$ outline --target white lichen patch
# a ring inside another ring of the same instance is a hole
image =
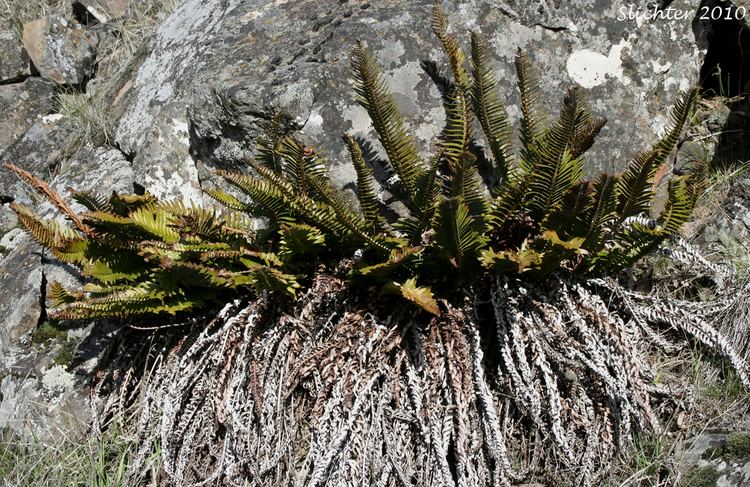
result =
[[[58,113],[54,114],[51,114],[43,116],[41,120],[43,124],[51,124],[56,122],[65,118],[66,117],[62,114]]]
[[[389,59],[389,63],[387,67],[391,67],[395,65],[401,64],[401,58],[405,53],[405,49],[403,43],[399,40],[392,41],[390,40],[383,40],[383,47],[375,52],[376,58],[384,61]]]
[[[46,371],[42,377],[42,384],[45,390],[51,393],[57,393],[57,394],[72,390],[74,386],[74,375],[66,370],[62,365],[55,365]]]
[[[4,248],[9,250],[13,250],[18,247],[23,240],[22,238],[25,234],[24,230],[20,228],[15,228],[4,234],[0,240],[0,246]]]
[[[307,135],[312,136],[321,136],[323,133],[323,124],[324,120],[322,116],[319,112],[315,111],[309,114],[309,116],[304,126],[303,130]]]
[[[671,67],[672,67],[672,63],[668,61],[662,64],[657,60],[653,59],[655,60],[651,60],[651,64],[654,74],[662,74],[668,72]]]
[[[491,51],[497,55],[502,57],[509,61],[513,61],[518,48],[524,49],[527,45],[533,41],[538,41],[542,39],[542,28],[531,28],[519,23],[512,23],[505,29],[501,29],[495,38],[489,39],[492,47]]]
[[[406,102],[400,103],[402,111],[412,113],[418,113],[418,108],[416,103],[418,95],[416,91],[416,86],[421,80],[421,73],[423,72],[418,61],[411,61],[398,68],[384,73],[384,77],[387,84],[391,91],[399,102]]]
[[[414,131],[414,134],[421,147],[426,147],[431,142],[435,140],[438,134],[439,128],[444,126],[445,122],[445,113],[443,109],[439,107],[431,109],[426,118],[427,121],[418,125]]]
[[[611,46],[609,53],[606,56],[590,49],[584,49],[576,50],[569,56],[566,64],[566,68],[569,76],[576,82],[583,87],[589,89],[606,83],[609,79],[613,78],[618,80],[625,85],[629,84],[630,80],[624,73],[622,65],[621,56],[623,50],[632,46],[627,40],[621,40],[618,44]]]
[[[161,165],[156,165],[144,175],[144,186],[148,188],[151,193],[160,198],[166,198],[178,196],[185,202],[201,203],[203,199],[202,193],[196,186],[199,179],[198,171],[195,162],[189,152],[189,138],[188,125],[185,121],[178,119],[172,119],[170,124],[166,126],[168,134],[159,130],[158,143],[162,146],[170,146],[175,148],[176,155],[182,155],[181,160],[175,171],[167,175]],[[170,136],[173,140],[167,140]]]
[[[351,124],[351,132],[355,135],[367,135],[372,131],[373,127],[366,110],[360,106],[352,104],[339,107],[342,117],[345,121],[349,121]]]

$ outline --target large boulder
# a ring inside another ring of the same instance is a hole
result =
[[[21,80],[30,75],[30,69],[29,58],[16,32],[6,23],[0,22],[0,50],[3,54],[0,58],[0,82],[5,83]]]
[[[47,179],[53,174],[57,172],[57,167],[63,159],[74,131],[72,123],[60,114],[52,114],[43,117],[35,123],[17,140],[5,151],[2,158],[3,162],[13,163],[39,177]],[[31,196],[27,186],[23,183],[12,173],[2,168],[0,172],[0,198],[7,200],[15,200],[29,204]]]
[[[43,116],[49,114],[53,109],[54,88],[52,84],[37,78],[30,78],[21,83],[0,85],[0,155],[17,139],[21,136],[35,123]]]
[[[95,71],[97,36],[73,20],[65,18],[55,13],[46,17],[35,20],[24,25],[22,38],[24,46],[35,67],[43,77],[61,85],[80,85],[92,77]]]
[[[445,59],[429,27],[432,0],[360,2],[262,1],[187,0],[158,28],[149,53],[121,93],[117,104],[122,113],[116,135],[117,144],[132,157],[136,181],[156,193],[200,199],[199,186],[212,178],[211,166],[232,166],[249,154],[260,124],[278,111],[295,121],[316,146],[323,148],[334,164],[333,177],[342,187],[354,179],[340,135],[345,132],[372,137],[372,128],[363,110],[354,102],[349,80],[350,49],[358,39],[366,43],[374,52],[422,150],[428,153],[444,122],[439,92],[429,73],[431,62],[445,70]],[[578,84],[590,89],[593,111],[610,119],[590,155],[592,168],[620,170],[634,152],[646,148],[664,129],[669,107],[678,91],[696,85],[702,54],[690,25],[695,6],[684,0],[673,1],[670,7],[683,11],[686,18],[646,21],[621,15],[621,3],[613,0],[557,2],[512,2],[506,5],[487,0],[469,0],[444,3],[453,30],[466,48],[469,30],[480,31],[491,43],[496,73],[506,98],[510,119],[517,124],[520,111],[513,60],[518,47],[530,53],[542,74],[541,83],[552,111],[557,111],[565,87]]]

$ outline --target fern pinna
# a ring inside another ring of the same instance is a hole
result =
[[[257,144],[257,159],[248,162],[253,174],[219,173],[250,200],[244,201],[218,188],[205,191],[228,209],[221,214],[172,202],[159,202],[152,196],[113,195],[108,200],[77,192],[73,197],[90,211],[76,216],[48,187],[46,193],[73,223],[75,230],[37,217],[20,204],[13,207],[30,233],[63,261],[77,264],[92,281],[79,293],[69,293],[54,285],[52,292],[62,318],[116,314],[174,312],[193,309],[229,287],[295,291],[299,277],[316,272],[319,262],[331,270],[348,261],[354,282],[375,283],[402,296],[430,313],[440,314],[432,289],[449,292],[490,273],[511,272],[538,278],[556,271],[597,275],[614,274],[630,266],[678,230],[689,217],[704,184],[701,170],[670,180],[666,204],[658,215],[652,215],[656,174],[673,151],[698,95],[694,88],[678,96],[666,134],[648,151],[638,154],[623,173],[584,179],[584,157],[606,120],[591,116],[583,89],[571,88],[564,96],[559,115],[552,120],[544,106],[537,73],[528,56],[519,49],[516,59],[522,116],[519,154],[514,154],[511,130],[484,39],[472,32],[468,57],[448,27],[444,14],[437,4],[431,25],[448,58],[453,82],[445,94],[446,125],[432,157],[423,158],[371,52],[361,42],[355,45],[350,62],[356,101],[366,109],[387,158],[387,170],[394,175],[392,191],[408,212],[394,219],[379,199],[373,170],[358,139],[344,135],[357,176],[357,206],[350,203],[330,182],[326,158],[284,129],[278,116]],[[484,144],[491,162],[491,174],[480,174],[476,141]],[[265,217],[269,227],[262,232],[252,231],[248,217]],[[14,166],[7,166],[38,187],[42,183]]]

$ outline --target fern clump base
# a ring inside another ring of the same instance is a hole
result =
[[[572,484],[601,485],[611,459],[629,448],[636,434],[662,432],[666,419],[690,406],[690,390],[680,383],[656,383],[658,356],[681,344],[683,332],[716,335],[709,322],[732,304],[733,296],[711,303],[651,301],[648,296],[623,290],[616,282],[597,282],[555,276],[555,285],[499,276],[459,306],[440,301],[441,316],[415,315],[406,307],[375,306],[363,295],[349,289],[340,275],[320,274],[290,312],[280,311],[271,297],[231,302],[207,325],[193,326],[188,334],[161,334],[151,352],[126,332],[121,353],[110,366],[119,372],[96,385],[116,393],[98,396],[103,418],[137,404],[142,438],[161,437],[164,470],[174,485],[331,485],[502,486],[535,479],[561,479]],[[129,471],[136,477],[142,465],[136,460]],[[690,308],[690,319],[679,314]]]

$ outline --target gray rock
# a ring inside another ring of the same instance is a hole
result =
[[[63,159],[70,139],[73,133],[73,127],[61,114],[46,115],[38,121],[3,154],[2,160],[10,162],[26,170],[39,177],[49,180],[57,171],[57,167]],[[32,202],[32,194],[27,186],[14,174],[0,167],[0,198],[11,199],[28,204]]]
[[[88,31],[75,21],[53,14],[41,19],[37,19],[24,25],[22,40],[25,48],[35,67],[43,77],[62,85],[78,85],[83,83],[93,76],[95,70],[97,39],[96,35]]]
[[[52,110],[54,91],[53,85],[37,78],[30,78],[21,83],[0,85],[0,155],[6,150],[9,145],[25,133],[41,116],[49,114]],[[7,160],[3,155],[0,159]]]
[[[13,229],[17,227],[18,223],[17,217],[13,211],[9,209],[8,205],[0,205],[0,238],[1,238]]]
[[[85,146],[71,157],[67,154],[70,137],[74,130],[69,121],[60,115],[53,115],[44,118],[34,126],[5,153],[4,158],[48,182],[62,194],[66,193],[69,188],[99,192],[106,194],[115,191],[133,193],[133,179],[129,161],[118,150],[110,148]],[[27,204],[33,204],[40,198],[14,174],[1,168],[0,173],[0,197]]]
[[[74,376],[59,366],[53,366],[41,374],[28,371],[24,374],[10,374],[5,376],[0,383],[0,428],[10,431],[27,440],[42,441],[52,441],[87,429],[91,417],[82,377]]]
[[[21,80],[30,75],[30,69],[29,58],[16,32],[7,24],[0,22],[0,52],[4,53],[0,59],[0,82],[9,82]]]
[[[427,23],[432,5],[431,0],[360,2],[187,0],[160,26],[148,54],[119,103],[122,110],[115,141],[133,158],[136,181],[155,193],[201,199],[196,186],[212,177],[210,168],[234,164],[249,154],[260,123],[278,110],[289,117],[334,162],[334,179],[343,186],[355,178],[340,137],[343,132],[373,137],[365,112],[355,104],[348,79],[350,50],[358,38],[372,48],[424,154],[431,150],[444,121],[439,91],[419,62],[434,61],[444,70],[446,61]],[[469,29],[481,31],[492,43],[496,73],[501,82],[511,119],[516,124],[520,115],[513,60],[517,47],[528,50],[539,67],[549,104],[556,111],[565,86],[579,84],[590,89],[593,112],[611,119],[591,153],[591,165],[598,169],[621,169],[635,151],[646,148],[664,128],[668,109],[678,91],[696,84],[701,56],[689,19],[643,22],[617,19],[621,2],[610,0],[554,2],[556,8],[547,8],[548,1],[512,2],[504,6],[489,0],[444,3],[454,31],[466,48]],[[681,0],[671,6],[693,13],[692,3]]]
[[[725,434],[702,434],[685,442],[687,446],[679,462],[682,473],[682,485],[696,487],[742,487],[750,484],[750,433],[744,432],[734,432]]]
[[[0,286],[3,290],[3,296],[0,302],[0,361],[3,365],[7,364],[7,355],[13,343],[17,343],[20,337],[32,331],[40,320],[42,314],[41,299],[43,272],[40,247],[30,241],[29,237],[25,235],[20,235],[14,249],[0,261]]]

